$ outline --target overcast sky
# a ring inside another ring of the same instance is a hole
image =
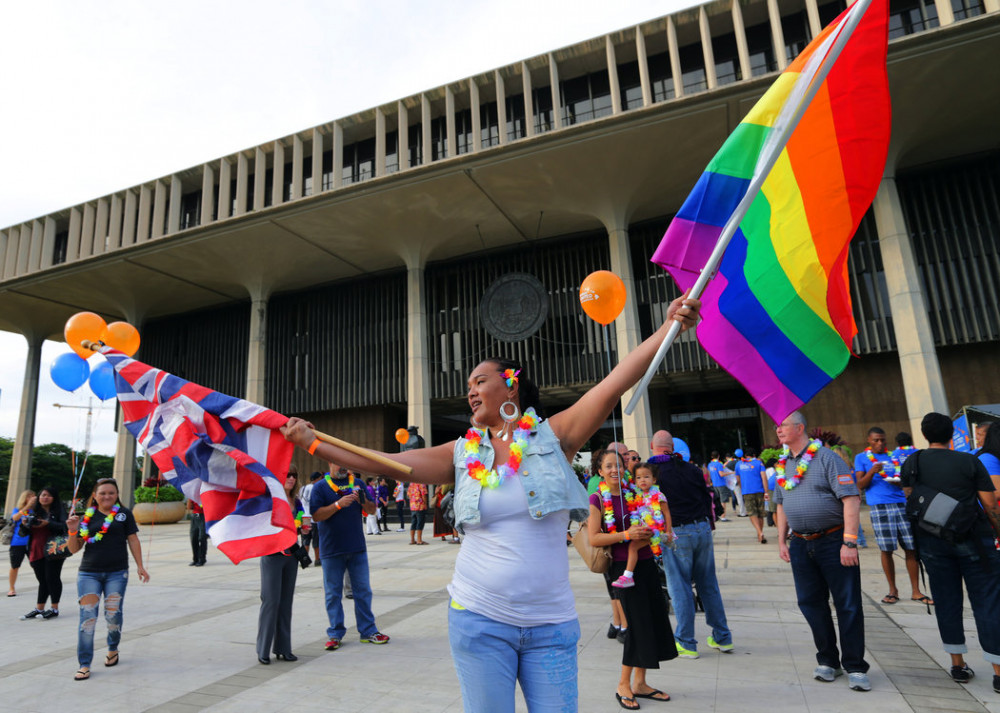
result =
[[[381,104],[648,20],[698,3],[687,0],[663,0],[488,2],[484,0],[360,0],[210,1],[176,0],[166,4],[116,0],[67,0],[63,2],[3,3],[0,16],[5,38],[0,43],[0,206],[0,227],[6,227]],[[83,449],[87,409],[55,409],[53,402],[87,407],[89,386],[70,394],[55,387],[47,372],[53,358],[68,349],[64,344],[46,343],[43,354],[35,443],[58,442]],[[0,331],[0,436],[15,437],[27,349],[23,337]],[[95,411],[91,452],[114,454],[113,400]]]

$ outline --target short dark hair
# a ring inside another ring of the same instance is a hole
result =
[[[484,363],[496,364],[498,372],[502,375],[505,370],[512,369],[519,372],[518,377],[518,386],[519,406],[522,411],[533,408],[542,415],[539,390],[537,386],[527,373],[527,371],[520,363],[510,360],[495,357],[486,359]]]
[[[309,480],[312,482],[317,480],[323,477],[322,473],[318,471],[314,471],[309,477]]]
[[[886,432],[882,428],[875,426],[876,427],[871,427],[868,431],[867,435],[881,435],[885,436]]]
[[[907,432],[901,432],[896,435],[895,439],[897,446],[902,447],[909,446],[913,446],[913,439],[911,435]]]
[[[947,415],[936,412],[930,412],[924,416],[921,422],[921,431],[925,438],[930,443],[947,444],[952,438],[954,431],[954,427],[952,421]]]

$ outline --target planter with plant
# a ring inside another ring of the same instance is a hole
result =
[[[133,509],[133,514],[138,524],[165,523],[171,523],[176,522],[183,518],[185,511],[184,498],[183,493],[169,484],[162,483],[158,485],[144,485],[135,489],[135,505]]]

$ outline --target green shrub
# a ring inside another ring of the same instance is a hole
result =
[[[184,500],[184,496],[181,491],[170,485],[161,485],[159,488],[142,486],[135,489],[135,503],[174,502]]]

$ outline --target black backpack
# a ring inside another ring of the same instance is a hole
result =
[[[906,502],[906,512],[914,527],[950,543],[964,542],[974,535],[983,515],[975,492],[968,498],[959,500],[919,482],[919,450],[913,457],[913,486]]]

